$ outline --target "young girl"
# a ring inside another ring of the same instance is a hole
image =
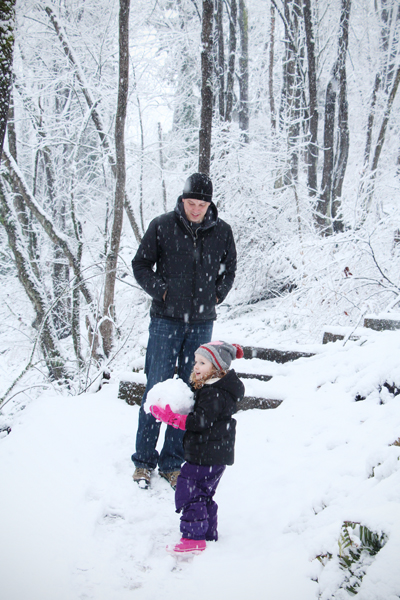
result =
[[[236,421],[231,417],[237,410],[237,402],[244,396],[244,385],[238,378],[234,370],[229,370],[232,359],[244,357],[241,346],[216,341],[200,346],[195,353],[195,363],[191,378],[195,401],[193,409],[188,415],[181,415],[173,412],[168,404],[165,409],[151,405],[150,410],[155,418],[175,427],[186,430],[183,441],[185,462],[182,467],[177,482],[175,496],[176,512],[181,512],[180,527],[182,537],[180,542],[166,550],[176,553],[198,553],[206,549],[206,541],[214,541],[218,540],[217,523],[217,505],[213,498],[218,484],[227,465],[232,465],[234,461],[234,450]]]

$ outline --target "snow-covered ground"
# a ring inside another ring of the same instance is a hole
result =
[[[347,592],[339,589],[345,576],[338,563],[338,542],[344,521],[360,523],[378,535],[385,534],[388,540],[376,556],[364,561],[365,574],[357,593],[360,600],[394,600],[400,597],[400,447],[392,444],[400,438],[400,396],[393,396],[382,384],[400,382],[400,332],[370,333],[368,340],[319,346],[317,355],[283,365],[243,359],[232,364],[239,371],[271,372],[272,380],[263,383],[245,380],[247,392],[284,400],[275,410],[251,410],[237,414],[236,462],[223,476],[216,498],[219,505],[219,542],[209,544],[203,555],[179,560],[165,552],[165,546],[179,539],[179,516],[174,512],[174,491],[154,472],[151,490],[142,490],[132,482],[133,466],[129,458],[134,449],[138,409],[118,399],[119,369],[113,370],[111,382],[98,392],[67,397],[46,393],[22,407],[20,396],[5,406],[0,423],[11,425],[12,432],[0,439],[0,584],[2,600],[142,600],[189,598],[193,600],[241,599],[306,600],[350,597]],[[249,325],[243,320],[235,326],[226,321],[216,325],[214,339],[245,343]],[[257,345],[267,344],[258,336],[255,329],[251,341]],[[330,554],[332,559],[316,559]],[[355,402],[357,395],[366,399]]]

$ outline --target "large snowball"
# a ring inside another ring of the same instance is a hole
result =
[[[157,384],[148,392],[144,408],[145,412],[149,414],[151,405],[156,405],[162,408],[169,404],[173,412],[186,415],[192,410],[194,403],[193,393],[187,384],[185,384],[180,378],[173,378]]]

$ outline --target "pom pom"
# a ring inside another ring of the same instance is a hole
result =
[[[243,350],[241,346],[237,344],[232,344],[236,349],[236,358],[238,359],[243,358],[244,354]]]

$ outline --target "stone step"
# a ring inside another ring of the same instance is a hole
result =
[[[256,408],[261,409],[273,409],[278,407],[282,402],[282,400],[274,399],[259,398],[251,396],[245,396],[242,400],[238,402],[238,410],[243,410],[243,411]]]
[[[241,379],[255,379],[266,382],[271,380],[273,376],[264,374],[244,373],[242,373],[236,372],[237,376]]]
[[[397,319],[389,314],[384,317],[368,317],[364,318],[364,327],[370,329],[377,331],[394,330],[400,330],[400,321],[397,314]]]
[[[244,357],[246,359],[258,358],[264,360],[281,364],[295,360],[305,357],[311,357],[315,354],[305,352],[280,350],[255,347],[249,346],[243,347]]]
[[[355,341],[363,337],[367,337],[372,331],[394,331],[400,329],[400,317],[399,313],[395,314],[387,313],[386,315],[378,317],[372,316],[364,317],[363,326],[353,330],[347,327],[333,327],[326,330],[323,335],[323,339],[322,343],[325,344],[332,342],[344,340],[350,334],[349,339]]]
[[[339,333],[336,331],[325,331],[323,335],[323,339],[322,343],[325,344],[332,342],[341,341],[345,339],[348,334],[343,333]],[[351,335],[350,335],[349,339],[353,341],[359,340],[361,336],[355,333]]]

